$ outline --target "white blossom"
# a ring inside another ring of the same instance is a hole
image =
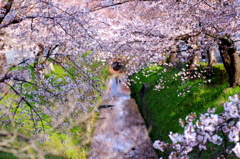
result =
[[[236,156],[240,158],[240,143],[238,142],[232,150],[233,150],[236,155]]]
[[[173,134],[174,133],[170,132],[169,136],[172,141],[172,143],[176,143],[181,142],[185,139],[183,139],[183,135],[177,133]]]
[[[237,143],[239,140],[239,129],[236,127],[231,127],[229,133],[228,137],[231,142],[233,142]]]
[[[157,140],[153,143],[153,147],[156,149],[158,149],[162,151],[162,153],[167,146],[167,144],[159,140]]]

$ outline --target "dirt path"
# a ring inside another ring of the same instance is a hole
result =
[[[131,99],[130,94],[129,88],[125,86],[126,77],[116,77],[109,80],[109,89],[105,99],[101,106],[99,119],[96,125],[94,132],[93,139],[91,145],[90,155],[89,159],[150,159],[154,159],[158,158],[152,146],[152,143],[148,135],[148,132],[143,119],[140,114],[137,106],[134,99]]]

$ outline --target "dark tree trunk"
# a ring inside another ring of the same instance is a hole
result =
[[[220,38],[219,48],[220,52],[223,62],[225,68],[228,74],[229,81],[230,87],[240,86],[240,59],[238,55],[236,50],[236,46],[235,46],[233,41],[229,38],[227,37],[224,37]]]

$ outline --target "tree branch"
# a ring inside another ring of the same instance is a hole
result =
[[[14,1],[15,0],[8,0],[8,1],[3,8],[2,7],[0,13],[1,11],[0,15],[1,13],[0,20],[0,25],[4,19],[9,12],[10,12],[12,5]]]
[[[55,20],[53,19],[58,18],[60,17],[55,17],[45,16],[47,17],[43,16],[25,16],[27,17],[16,18],[12,20],[7,23],[1,24],[0,22],[0,29],[3,28],[8,27],[10,25],[19,23],[23,21],[24,20],[28,19],[43,18]]]
[[[135,0],[126,0],[126,1],[115,3],[108,5],[97,7],[94,8],[89,11],[89,12],[93,12],[103,9],[112,7],[124,4]]]
[[[12,133],[8,132],[4,133],[5,132],[0,132],[0,137],[4,137],[5,138],[9,136],[15,136],[22,139],[26,141],[30,141],[31,139],[19,134]]]
[[[120,5],[131,2],[136,2],[136,0],[125,0],[125,1],[120,2],[111,4],[109,5],[99,6],[94,8],[89,11],[89,12],[93,12],[107,8],[108,8]],[[149,2],[154,1],[159,1],[157,0],[137,0],[138,1],[151,1]]]
[[[26,98],[19,93],[14,87],[9,84],[5,82],[3,83],[7,84],[15,93],[15,94],[19,96],[22,100],[23,101],[29,106],[30,110],[34,112],[38,117],[39,118],[42,125],[43,130],[45,130],[45,128],[41,117],[38,113],[33,107],[26,99]],[[33,113],[31,116],[32,116],[32,119],[35,119],[33,117]]]

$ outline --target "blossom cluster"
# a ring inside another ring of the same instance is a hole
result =
[[[197,115],[194,113],[189,114],[184,121],[181,119],[179,119],[179,123],[184,129],[183,134],[175,133],[170,132],[169,136],[172,142],[171,144],[158,140],[154,142],[153,146],[161,151],[165,151],[171,147],[172,152],[170,153],[169,158],[188,158],[192,151],[197,149],[200,153],[208,149],[208,145],[211,143],[217,146],[225,145],[225,152],[220,152],[218,157],[232,154],[233,151],[236,156],[240,158],[240,144],[239,140],[240,124],[240,103],[239,96],[235,95],[234,97],[229,97],[231,101],[224,104],[224,111],[219,114],[215,114],[215,108],[209,110],[205,113],[200,115],[199,119],[197,119]],[[230,144],[227,147],[226,144]]]

